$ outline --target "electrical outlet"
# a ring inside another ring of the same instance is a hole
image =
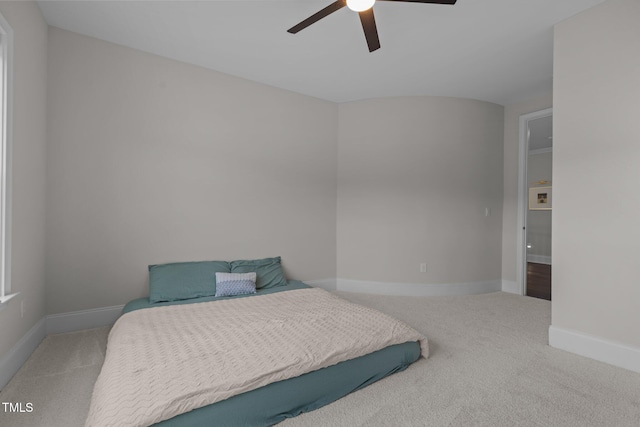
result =
[[[426,273],[427,271],[427,264],[425,263],[421,263],[420,266],[420,272],[422,273]]]

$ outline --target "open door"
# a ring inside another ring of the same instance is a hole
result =
[[[528,196],[526,214],[526,274],[525,278],[526,286],[526,295],[544,299],[551,300],[551,239],[552,227],[551,212],[553,205],[552,167],[553,158],[552,115],[528,120],[529,138],[527,156],[527,172]]]
[[[538,112],[522,115],[520,119],[520,142],[518,228],[517,282],[521,290],[521,294],[551,300],[551,271],[552,265],[551,242],[551,212],[553,208],[553,190],[552,169],[553,155],[552,110],[547,109]]]

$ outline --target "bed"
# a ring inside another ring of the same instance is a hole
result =
[[[299,281],[287,281],[277,286],[258,288],[256,293],[221,297],[209,295],[183,300],[152,302],[147,298],[133,300],[124,307],[122,315],[110,332],[104,366],[95,386],[87,426],[247,426],[267,426],[321,407],[391,374],[405,369],[419,358],[428,356],[427,339],[405,324],[377,311],[350,303],[324,290],[311,287]],[[374,340],[369,335],[381,336]]]

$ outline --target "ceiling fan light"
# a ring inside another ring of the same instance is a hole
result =
[[[347,0],[347,6],[352,10],[356,12],[361,12],[369,9],[374,6],[375,0]]]

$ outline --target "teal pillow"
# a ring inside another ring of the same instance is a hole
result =
[[[149,265],[149,299],[151,303],[189,299],[205,296],[210,296],[215,295],[216,290],[215,283],[215,272],[230,272],[230,266],[228,262],[224,261],[202,261],[200,262],[187,262],[153,265]]]
[[[231,262],[231,273],[241,273],[256,272],[257,276],[256,289],[266,289],[286,285],[287,283],[282,270],[280,257],[255,260],[236,260]]]

